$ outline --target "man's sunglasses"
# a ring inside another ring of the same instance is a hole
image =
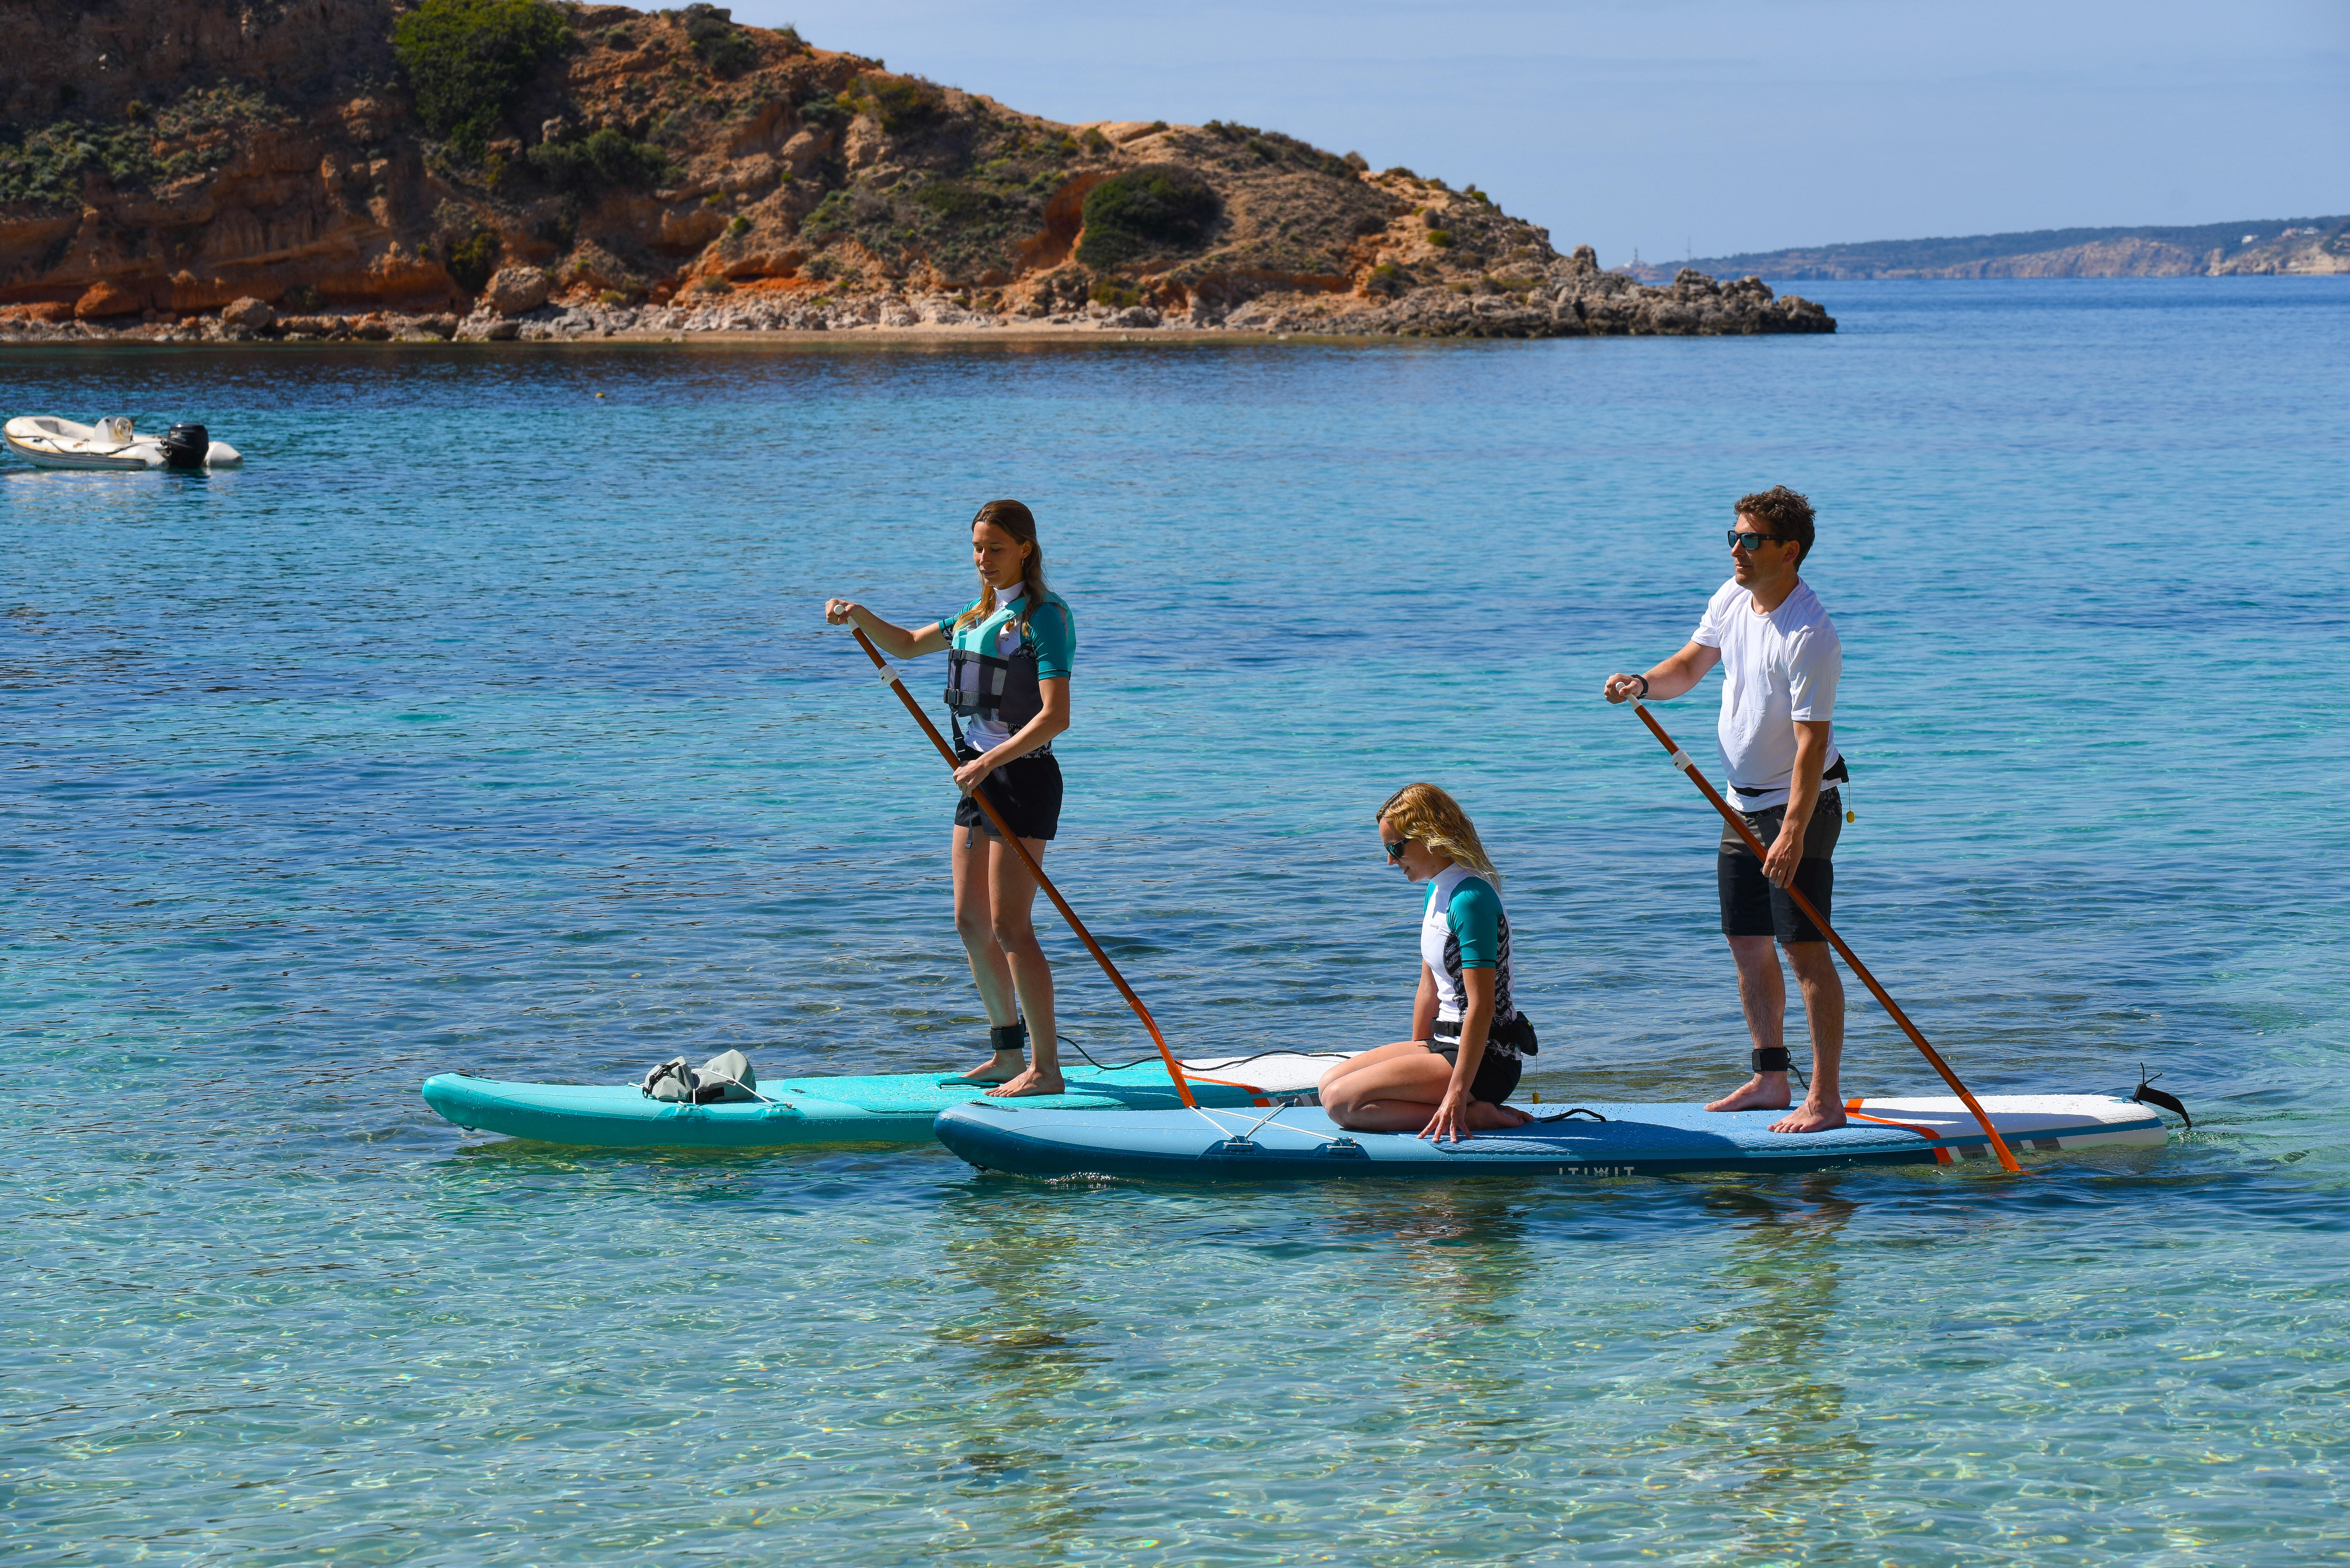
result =
[[[1389,864],[1399,864],[1406,848],[1413,841],[1408,837],[1401,840],[1391,842],[1382,840],[1387,855]]]
[[[1727,535],[1730,545],[1734,551],[1754,551],[1762,542],[1795,542],[1785,537],[1733,530],[1729,531]]]

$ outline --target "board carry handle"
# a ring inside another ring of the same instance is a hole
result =
[[[1138,1016],[1161,1054],[1183,1106],[1196,1110],[1199,1106],[1180,1064],[1173,1055],[1148,1008],[1018,836],[1014,835],[983,787],[972,791],[971,797],[1027,869]],[[955,752],[908,690],[899,671],[890,665],[862,628],[852,624],[848,628],[875,666],[879,678],[889,685],[952,770],[957,764]]]
[[[1812,921],[1981,1126],[2004,1171],[2021,1173],[2021,1167],[1983,1108],[1906,1013],[1801,891],[1791,885],[1785,889],[1802,912]],[[1695,763],[1654,718],[1640,697],[1628,698],[1633,711],[1669,754],[1673,764],[1683,772],[1735,830],[1758,860],[1767,860],[1767,851],[1742,816],[1703,777]]]

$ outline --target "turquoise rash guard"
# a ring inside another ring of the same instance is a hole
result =
[[[1493,1032],[1513,1020],[1509,924],[1497,891],[1486,878],[1456,863],[1432,878],[1422,914],[1421,953],[1439,993],[1437,1036],[1457,1038],[1466,1002],[1463,971],[1479,968],[1495,971]],[[1489,1030],[1488,1050],[1504,1055],[1519,1055],[1515,1046]]]

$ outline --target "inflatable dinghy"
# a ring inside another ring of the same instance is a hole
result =
[[[93,470],[200,469],[239,465],[243,460],[235,448],[210,439],[205,426],[192,423],[173,424],[162,437],[135,433],[130,419],[119,416],[101,420],[93,427],[50,416],[26,416],[9,420],[0,431],[8,450],[43,467]]]
[[[979,1168],[1040,1177],[1092,1175],[1216,1181],[1352,1179],[1437,1179],[1472,1176],[1622,1177],[1722,1171],[1801,1172],[1856,1166],[1950,1164],[1993,1158],[1983,1130],[1956,1097],[1850,1100],[1847,1127],[1822,1134],[1780,1135],[1766,1130],[1783,1112],[1708,1113],[1698,1104],[1594,1104],[1587,1107],[1517,1106],[1541,1118],[1526,1126],[1440,1144],[1411,1135],[1347,1132],[1313,1106],[1244,1114],[1224,1109],[1107,1113],[1035,1102],[982,1101],[951,1107],[937,1117],[937,1135],[955,1153]],[[1981,1104],[2018,1156],[2114,1145],[2162,1145],[2165,1125],[2146,1104],[2096,1096],[1981,1096]]]
[[[770,1103],[737,1100],[698,1105],[650,1098],[638,1085],[585,1085],[504,1082],[444,1073],[427,1079],[421,1094],[432,1109],[461,1127],[543,1142],[614,1147],[731,1148],[851,1141],[928,1143],[940,1111],[985,1096],[986,1085],[963,1083],[948,1074],[930,1073],[858,1076],[816,1076],[757,1082],[756,1092]],[[1312,1092],[1322,1073],[1351,1053],[1272,1054],[1183,1061],[1196,1097],[1203,1105],[1248,1109],[1252,1118],[1280,1097]],[[1164,1064],[1153,1058],[1116,1067],[1064,1066],[1067,1095],[1020,1099],[1018,1105],[1109,1116],[1180,1105]]]

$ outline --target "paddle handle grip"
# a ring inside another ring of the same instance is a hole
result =
[[[1184,1074],[1144,1002],[1099,945],[982,787],[972,792],[972,797],[1008,847],[1015,854],[1142,1023],[1161,1054],[1182,1105],[1197,1109],[1197,1103]],[[903,680],[862,628],[852,624],[848,628],[903,705],[930,739],[951,771],[957,764],[956,752],[907,689]]]
[[[1799,888],[1790,886],[1785,890],[1801,911],[1811,920],[1979,1122],[1988,1137],[2004,1170],[2020,1173],[2021,1167],[1983,1108],[1906,1013]],[[1694,763],[1648,711],[1643,699],[1630,699],[1634,711],[1699,790],[1735,830],[1758,860],[1767,859],[1767,850],[1744,819],[1705,779]]]

